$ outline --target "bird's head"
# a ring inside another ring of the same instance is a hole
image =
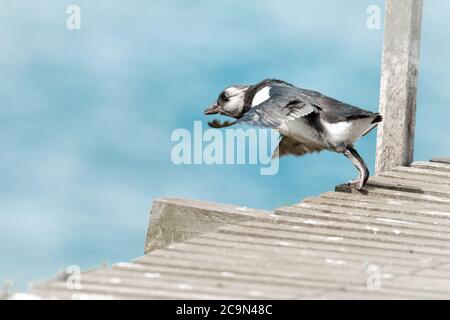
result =
[[[245,94],[250,86],[234,85],[223,90],[220,94],[216,102],[205,110],[204,113],[205,115],[220,114],[228,116],[234,118],[239,118],[244,113],[245,107]]]

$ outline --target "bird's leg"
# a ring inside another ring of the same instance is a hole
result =
[[[362,189],[368,180],[369,176],[369,171],[365,162],[354,148],[350,146],[348,146],[344,152],[344,155],[351,160],[355,167],[358,169],[359,173],[358,179],[349,182],[349,185],[354,187],[359,190],[363,190]]]

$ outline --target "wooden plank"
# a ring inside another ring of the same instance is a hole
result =
[[[216,259],[212,259],[210,254],[199,252],[192,253],[182,251],[166,252],[168,251],[156,252],[149,256],[145,256],[137,260],[137,263],[148,266],[152,270],[154,266],[165,267],[170,266],[176,268],[180,271],[190,268],[199,272],[205,272],[205,274],[214,272],[247,278],[257,277],[262,279],[267,277],[272,278],[278,278],[275,282],[280,281],[286,281],[291,282],[303,274],[313,271],[314,266],[297,265],[287,260],[281,260],[287,262],[283,264],[272,261],[267,261],[267,259],[260,260],[256,259],[228,258],[222,255],[218,254]],[[328,264],[328,269],[324,262],[319,273],[346,273],[340,270],[341,266]],[[204,264],[195,263],[199,259],[205,259]],[[255,268],[257,261],[265,262]],[[359,273],[364,272],[363,268],[361,268]],[[352,271],[349,269],[347,273]],[[313,277],[318,275],[312,275]]]
[[[282,250],[287,255],[299,255],[303,256],[307,259],[312,258],[311,262],[316,258],[322,258],[324,262],[333,265],[340,264],[344,261],[351,261],[363,263],[374,263],[393,268],[409,268],[422,269],[440,263],[446,263],[450,260],[445,257],[440,257],[432,260],[428,255],[411,251],[403,252],[392,252],[375,248],[369,249],[365,247],[351,246],[347,244],[324,242],[288,241],[231,233],[225,231],[220,233],[212,233],[203,235],[199,238],[191,239],[189,243],[204,246],[208,245],[219,250],[222,248],[244,249],[253,250],[256,252],[265,252],[271,255],[275,252]],[[199,268],[197,264],[186,265],[187,261],[180,262],[183,268],[194,267]],[[170,260],[163,263],[165,266],[170,265],[176,266],[175,261]],[[206,266],[202,264],[200,268],[205,268]],[[308,259],[302,262],[307,263]]]
[[[298,283],[295,278],[281,278],[269,273],[251,274],[242,274],[231,272],[214,274],[208,270],[188,270],[187,272],[181,268],[156,267],[150,264],[143,263],[150,272],[135,272],[122,269],[114,269],[91,275],[89,280],[96,284],[98,279],[105,283],[122,281],[123,284],[129,286],[139,286],[139,281],[145,281],[143,287],[155,288],[161,286],[166,288],[171,287],[176,291],[181,283],[184,287],[189,287],[197,292],[220,293],[221,290],[230,292],[235,291],[237,295],[245,295],[249,298],[255,298],[256,295],[248,292],[255,290],[260,292],[259,296],[275,296],[282,297],[287,294],[294,295],[292,294],[315,295],[326,290],[325,289],[309,288],[302,287],[303,282],[299,279]],[[147,274],[156,274],[153,270],[158,270],[158,278],[149,278]],[[168,287],[164,286],[167,281]]]
[[[236,295],[226,290],[218,291],[215,293],[203,293],[196,290],[178,290],[151,288],[147,288],[143,289],[139,288],[114,286],[109,284],[87,283],[83,285],[81,290],[71,290],[67,289],[65,283],[58,282],[43,290],[36,290],[35,293],[50,299],[59,299],[62,297],[66,299],[223,299],[227,300],[234,299],[246,299],[245,295]],[[448,296],[448,293],[436,291],[427,291],[419,292],[406,288],[390,288],[373,291],[369,290],[361,283],[358,285],[324,284],[329,290],[320,290],[320,297],[326,296],[327,292],[346,293],[352,293],[353,296],[364,297],[371,297],[376,293],[382,294],[386,297],[401,298],[412,298],[443,299]],[[311,293],[306,292],[302,287],[281,297],[287,299],[305,299],[318,298],[313,293],[318,291],[313,288],[306,287]],[[263,293],[257,290],[252,290],[252,299],[258,298]],[[281,298],[270,294],[265,298],[279,299]],[[311,281],[310,283],[315,287],[319,284]]]
[[[320,243],[312,243],[292,242],[287,247],[284,243],[277,241],[272,241],[268,239],[223,233],[205,234],[198,238],[189,240],[189,244],[193,244],[201,246],[209,246],[218,250],[225,248],[231,248],[234,250],[239,250],[243,249],[272,254],[277,251],[283,250],[286,255],[300,255],[306,258],[302,263],[306,263],[319,259],[332,265],[350,262],[355,262],[363,264],[374,262],[395,271],[412,268],[415,269],[429,267],[435,263],[426,255],[408,252],[398,254],[375,249],[369,251],[358,247],[344,246],[340,244]],[[439,261],[444,264],[449,260],[441,257]]]
[[[343,200],[350,206],[357,206],[368,205],[383,208],[387,206],[396,212],[411,212],[415,209],[422,210],[422,209],[443,212],[450,212],[450,201],[434,201],[424,197],[424,195],[408,194],[411,197],[399,197],[394,195],[399,192],[394,192],[383,189],[379,191],[385,191],[385,193],[375,193],[375,191],[370,191],[370,195],[366,195],[359,193],[328,192],[327,192],[320,195],[320,199],[330,199]],[[440,200],[440,198],[435,198]]]
[[[450,164],[438,162],[429,162],[417,161],[419,162],[415,162],[411,165],[414,167],[428,169],[433,170],[437,172],[450,172]]]
[[[212,257],[211,252],[203,252],[202,255],[191,255],[192,250],[183,249],[187,244],[178,244],[175,246],[180,252],[167,252],[167,250],[153,252],[151,257],[142,257],[147,262],[154,262],[154,255],[162,255],[171,261],[174,259],[179,259],[182,261],[186,261],[190,260],[195,261],[206,261],[206,263],[216,263],[222,267],[230,268],[234,268],[237,273],[241,272],[245,269],[242,264],[245,263],[241,260],[242,255],[238,255],[235,257],[229,255],[229,252],[220,252],[223,257]],[[414,285],[410,285],[410,279],[408,278],[402,281],[391,284],[405,290],[404,286],[417,289],[417,286],[425,287],[425,283],[429,283],[430,279],[423,278]],[[270,270],[274,270],[281,271],[283,276],[285,274],[283,268],[287,265],[283,264],[280,268],[277,264],[278,259],[273,259],[275,264],[272,266],[268,266],[263,263],[259,264],[249,263],[247,268],[249,273],[253,272],[256,266],[262,265]],[[448,290],[445,281],[442,282],[442,279],[435,279],[441,281],[434,285],[428,290],[434,290],[438,287],[437,291]],[[305,269],[296,263],[293,266],[295,271],[299,267],[303,274],[306,274]],[[278,254],[283,257],[286,257],[283,251]],[[263,275],[267,273],[267,270],[262,270]],[[234,257],[239,261],[233,261]],[[314,272],[312,268],[309,272]],[[186,267],[182,267],[183,271]],[[296,273],[294,271],[294,278]],[[391,283],[386,286],[389,287]],[[178,263],[176,265],[180,267]],[[239,265],[235,265],[236,262]]]
[[[217,294],[211,294],[199,292],[199,293],[190,291],[163,289],[157,288],[153,289],[147,288],[143,289],[139,288],[123,287],[104,284],[89,284],[91,283],[82,284],[80,290],[67,289],[65,282],[54,282],[45,289],[51,291],[55,290],[64,292],[70,295],[70,299],[80,300],[87,299],[94,299],[99,296],[113,297],[117,297],[121,299],[217,299]],[[220,296],[225,299],[245,299],[245,295],[227,295],[225,292]]]
[[[61,289],[45,287],[37,287],[30,289],[30,294],[44,300],[137,300],[142,299],[142,297],[126,295],[125,296],[121,295],[113,294],[115,295],[100,293],[90,293],[84,292],[79,290],[75,292],[65,288]]]
[[[428,228],[423,224],[433,226],[440,225],[443,227],[438,230],[446,230],[450,225],[450,212],[448,208],[443,210],[439,207],[429,208],[421,208],[403,207],[391,204],[381,204],[369,202],[358,202],[350,201],[344,198],[337,198],[321,197],[321,198],[306,200],[296,206],[280,208],[276,210],[276,214],[291,213],[295,213],[296,208],[301,208],[328,213],[332,213],[349,215],[361,217],[367,217],[376,224],[378,218],[391,219],[386,221],[393,226],[400,224],[407,225],[412,228]],[[292,216],[292,214],[286,214]]]
[[[242,272],[253,273],[264,277],[268,274],[277,278],[282,278],[287,277],[295,287],[310,287],[318,289],[323,288],[329,289],[345,287],[347,289],[362,290],[366,290],[366,285],[367,275],[364,268],[356,269],[354,271],[348,270],[346,266],[336,266],[330,265],[320,273],[320,265],[307,269],[300,265],[294,264],[287,260],[281,255],[274,255],[274,259],[280,262],[268,266],[264,260],[259,263],[251,263],[244,265],[241,257],[234,260],[225,256],[216,260],[212,260],[207,264],[212,264],[212,269],[215,269],[214,264],[218,265],[233,274]],[[404,296],[412,289],[417,289],[418,286],[426,287],[423,285],[429,280],[424,278],[414,284],[398,275],[399,281],[395,282],[389,279],[396,279],[395,275],[389,274],[385,274],[384,278],[385,282],[383,288],[387,290],[391,289]],[[159,252],[152,253],[152,257],[143,257],[142,263],[152,263],[153,254],[162,254],[168,259],[178,259],[182,261],[191,260],[207,260],[210,255],[206,253],[202,254],[191,255],[187,252],[183,251],[171,253],[158,251]],[[444,280],[440,285],[435,286],[424,291],[445,292],[450,292],[450,287],[447,287]],[[286,267],[291,264],[293,267]],[[441,281],[444,279],[435,279]]]
[[[331,274],[328,275],[329,279],[324,279],[325,273],[320,277],[319,274],[310,273],[308,274],[291,264],[290,268],[283,266],[271,267],[264,264],[258,265],[243,264],[243,259],[232,260],[224,258],[216,261],[212,260],[207,262],[208,269],[218,270],[227,270],[223,272],[227,272],[233,274],[244,273],[248,275],[252,274],[259,277],[266,277],[268,273],[273,277],[287,280],[294,284],[295,287],[304,288],[309,288],[323,290],[336,289],[342,287],[343,283],[342,277],[335,276],[334,281]],[[177,259],[175,254],[166,256],[167,259],[176,259],[184,264],[197,258],[198,259],[202,259],[208,256],[196,254],[190,257],[186,252],[185,255],[180,255],[180,258]],[[360,286],[364,284],[363,277],[353,277],[355,286]],[[152,256],[143,257],[140,263],[152,263],[153,253]],[[336,268],[330,267],[328,271],[331,272],[335,272]],[[200,268],[199,270],[207,269],[205,267],[201,267],[197,264]],[[344,271],[341,276],[346,274]],[[364,275],[362,271],[360,275]]]
[[[440,199],[444,198],[446,202],[450,197],[450,186],[446,185],[439,186],[438,184],[402,179],[400,179],[382,176],[377,176],[371,178],[362,191],[356,190],[346,185],[338,185],[335,190],[339,192],[356,193],[369,195],[372,188],[383,189],[413,194],[419,194],[429,196],[433,196],[429,199]]]
[[[441,185],[450,186],[450,177],[445,177],[445,176],[418,174],[413,172],[394,170],[384,172],[381,176],[403,180],[410,181],[427,183],[428,184],[434,184]]]
[[[450,186],[411,180],[393,178],[382,176],[376,176],[371,179],[368,183],[372,186],[380,187],[392,190],[404,191],[406,192],[422,194],[433,195],[446,198],[450,198]]]
[[[416,104],[417,81],[418,77],[422,11],[423,0],[386,0],[385,30],[380,91],[380,112],[385,119],[379,124],[378,132],[376,166],[376,173],[380,174],[400,165],[409,166],[413,160]]]
[[[440,163],[450,164],[450,157],[442,157],[438,158],[435,158],[431,160],[431,162],[435,162]]]
[[[414,167],[397,167],[392,170],[394,172],[403,172],[415,174],[415,175],[420,176],[420,175],[432,177],[443,178],[450,179],[450,172],[440,171],[433,170],[429,169]]]
[[[363,292],[355,292],[349,291],[342,290],[336,291],[328,292],[321,296],[320,295],[320,299],[324,299],[345,300],[366,299],[375,300],[397,300],[400,298],[394,295],[388,294],[383,290],[366,290]],[[421,300],[428,299],[447,299],[449,298],[448,294],[440,294],[436,293],[430,295],[429,293],[421,292],[411,292],[411,294],[407,296],[401,296],[400,299],[417,299]]]
[[[155,254],[159,255],[159,254],[173,262],[174,259],[180,259],[181,264],[189,260],[196,261],[203,261],[201,268],[206,267],[211,263],[216,263],[220,265],[220,268],[225,268],[225,270],[231,270],[227,268],[236,268],[234,271],[238,273],[242,272],[246,270],[250,273],[254,272],[255,265],[262,265],[270,270],[274,270],[281,271],[281,277],[285,276],[284,270],[281,270],[287,266],[282,259],[287,258],[295,257],[294,259],[299,258],[294,255],[287,255],[282,251],[277,253],[281,257],[268,262],[274,265],[266,265],[266,261],[259,264],[250,261],[247,263],[240,258],[244,256],[246,257],[251,255],[237,252],[235,257],[232,251],[227,251],[217,250],[204,245],[204,248],[211,249],[214,251],[206,250],[199,255],[190,253],[197,251],[192,249],[191,245],[186,243],[182,244],[178,244],[174,247],[180,252],[167,252],[167,250],[154,252],[151,257],[145,258],[146,263],[154,262]],[[303,274],[306,270],[301,263],[299,264],[297,260],[293,265],[294,270],[300,269]],[[179,262],[175,261],[175,265],[185,270],[187,266],[180,266]],[[275,252],[267,256],[273,257],[277,255]],[[268,270],[263,270],[261,274],[267,274]],[[282,265],[280,266],[277,265],[279,258]],[[216,252],[216,257],[211,257],[213,256],[212,252]],[[189,243],[198,239],[193,239],[187,242]],[[218,270],[213,265],[212,270]],[[319,269],[324,266],[317,266],[318,271]],[[236,262],[234,259],[240,260]],[[247,265],[247,267],[243,267],[243,265]],[[229,243],[227,241],[223,243]],[[294,278],[296,273],[294,272]]]
[[[297,277],[280,277],[276,274],[267,271],[254,273],[245,269],[243,273],[238,267],[236,272],[232,272],[235,270],[220,272],[203,269],[195,269],[187,267],[160,266],[154,263],[153,259],[141,264],[145,268],[146,272],[136,272],[132,270],[120,269],[115,269],[108,272],[111,277],[119,276],[126,277],[130,277],[130,274],[139,276],[136,277],[149,277],[146,275],[157,275],[161,279],[167,279],[174,282],[185,281],[190,278],[207,283],[214,280],[215,285],[220,287],[220,283],[234,283],[250,285],[253,283],[259,283],[274,287],[280,286],[281,287],[296,288],[297,292],[300,289],[307,289],[301,286],[302,283],[296,281]],[[333,274],[336,278],[347,274],[343,269],[341,272]],[[330,270],[322,269],[329,275]],[[320,289],[315,292],[325,291]],[[174,259],[180,259],[178,256]],[[331,270],[332,273],[337,270]],[[309,293],[306,290],[304,293]],[[299,268],[303,267],[301,264]]]
[[[441,257],[448,259],[450,258],[450,252],[444,248],[437,246],[431,246],[427,247],[419,242],[414,245],[409,243],[405,244],[394,237],[388,237],[378,236],[374,233],[372,238],[367,234],[344,230],[332,230],[317,228],[313,229],[299,226],[290,230],[273,230],[261,228],[249,228],[244,225],[239,225],[232,228],[220,228],[219,231],[231,234],[258,237],[270,239],[274,241],[288,245],[298,242],[319,243],[328,243],[339,244],[345,247],[353,247],[366,248],[368,251],[374,249],[389,250],[390,252],[405,253],[419,253],[436,258]]]
[[[185,199],[156,199],[153,203],[145,247],[145,254],[152,250],[164,247],[169,244],[184,241],[202,233],[214,231],[218,227],[228,223],[234,224],[253,219],[270,216],[271,212],[242,207]]]
[[[312,296],[314,294],[325,290],[312,288],[309,291],[300,289],[293,285],[289,285],[285,283],[274,286],[266,282],[260,282],[258,278],[250,282],[240,281],[231,281],[227,278],[219,279],[212,279],[205,277],[201,278],[197,277],[170,277],[165,275],[161,278],[150,278],[146,277],[142,274],[128,273],[124,275],[116,274],[112,275],[108,272],[103,271],[92,275],[90,274],[82,276],[82,285],[103,285],[109,287],[113,292],[118,288],[126,287],[130,289],[149,290],[157,290],[175,292],[185,292],[186,296],[191,293],[220,296],[226,295],[230,297],[235,296],[245,299],[269,298],[276,299],[286,299],[300,293],[304,295],[308,294]]]
[[[256,246],[242,246],[238,247],[230,246],[211,246],[199,245],[199,243],[182,243],[181,246],[152,254],[150,258],[146,260],[155,263],[162,263],[166,267],[164,259],[171,259],[189,261],[194,261],[200,259],[205,262],[205,265],[201,266],[201,270],[206,272],[205,275],[209,272],[213,272],[218,264],[224,269],[235,274],[245,275],[247,276],[252,275],[277,277],[281,279],[290,279],[300,273],[306,274],[313,273],[317,274],[322,278],[328,275],[345,273],[346,274],[354,273],[359,275],[365,272],[365,265],[367,261],[362,255],[357,259],[330,259],[328,255],[314,256],[301,254],[301,252],[294,254],[292,249],[288,247],[282,247],[278,250],[268,250],[272,254],[268,255],[261,250],[252,251]],[[402,265],[402,266],[390,264],[387,259],[383,265],[383,272],[393,275],[398,274],[410,274],[418,269],[413,265]],[[262,263],[261,270],[255,273],[255,264]],[[179,269],[186,269],[186,264],[184,267]],[[187,248],[193,251],[186,251]],[[273,267],[276,271],[272,272]],[[280,257],[275,260],[274,257]],[[245,255],[245,259],[241,258]]]
[[[300,264],[298,272],[293,273],[292,279],[284,279],[274,274],[273,275],[271,270],[261,270],[261,276],[255,276],[250,280],[249,284],[254,283],[256,289],[259,284],[264,289],[270,289],[270,285],[276,289],[280,279],[283,281],[281,286],[286,294],[289,291],[298,292],[300,288],[310,290],[309,287],[317,292],[320,288],[324,288],[323,281],[327,284],[324,286],[328,289],[338,286],[344,286],[347,288],[364,288],[367,280],[367,274],[363,268],[354,271],[350,270],[346,271],[347,267],[336,268],[330,267],[321,271],[321,265],[313,266],[309,269],[305,269]],[[434,280],[439,283],[428,291],[443,292],[448,292],[450,288],[446,286],[448,279],[422,277],[420,282],[412,283],[404,281],[407,275],[402,276],[400,275],[387,274],[383,267],[382,277],[384,275],[385,282],[383,287],[386,289],[395,289],[398,291],[408,291],[412,289],[418,289],[419,285],[425,287],[426,283],[429,283]],[[233,277],[221,278],[220,285],[231,283],[238,285],[246,282],[246,280],[233,279],[236,274],[232,272],[228,272],[233,275]],[[197,277],[201,282],[210,281],[204,278]],[[260,273],[260,267],[252,267]],[[186,283],[186,278],[182,278],[182,283]],[[176,283],[176,276],[172,279]],[[263,287],[262,282],[267,282]],[[165,278],[165,273],[161,276]],[[304,290],[304,294],[309,292]],[[269,277],[265,274],[271,274]]]
[[[378,198],[384,198],[398,200],[415,201],[419,204],[423,203],[438,204],[450,204],[450,199],[432,195],[427,194],[413,193],[407,191],[403,191],[392,189],[386,188],[382,186],[370,185],[366,185],[363,191],[356,190],[355,188],[350,188],[347,184],[343,185],[336,186],[335,191],[339,193],[346,193],[360,196]]]
[[[243,232],[247,231],[248,233],[258,232],[290,238],[296,238],[297,233],[308,234],[314,237],[324,237],[331,241],[350,241],[357,240],[368,241],[365,243],[375,246],[382,245],[380,246],[388,245],[394,248],[407,248],[410,250],[421,250],[425,247],[431,252],[436,252],[437,254],[450,255],[450,245],[442,233],[442,238],[428,237],[424,230],[417,232],[402,230],[405,232],[395,233],[393,228],[385,228],[352,223],[332,222],[321,221],[319,224],[313,223],[300,223],[296,225],[289,225],[260,222],[248,222],[235,227],[237,231],[238,227]]]
[[[277,213],[282,215],[286,214],[292,217],[296,217],[305,223],[310,223],[323,224],[330,221],[337,222],[345,222],[363,225],[367,227],[381,228],[385,228],[389,230],[394,234],[400,234],[404,231],[408,233],[426,235],[433,238],[440,238],[447,239],[450,235],[450,222],[448,218],[435,221],[433,218],[423,217],[411,221],[408,216],[404,215],[403,217],[398,214],[389,214],[382,210],[378,212],[377,211],[369,212],[363,210],[345,206],[344,202],[337,210],[331,201],[324,201],[318,198],[317,202],[307,203],[294,209],[289,207],[278,209]],[[438,224],[445,221],[445,225]]]
[[[206,265],[201,269],[184,264],[180,266],[166,264],[168,258],[177,260],[190,261],[200,253],[210,256],[217,254],[221,257],[229,255],[234,258],[240,253],[242,258],[242,254],[247,254],[253,250],[262,256],[266,251],[260,250],[261,246],[242,243],[243,244],[238,246],[226,244],[216,240],[212,240],[214,244],[211,246],[205,245],[206,238],[197,242],[182,243],[182,247],[175,248],[185,254],[187,249],[192,250],[193,256],[184,254],[180,254],[171,256],[164,256],[162,259],[156,256],[152,255],[151,263],[140,264],[140,269],[136,270],[131,267],[114,267],[114,270],[148,274],[152,277],[164,277],[164,275],[174,275],[182,277],[205,277],[217,279],[230,278],[237,281],[253,281],[257,276],[260,281],[266,281],[275,285],[279,282],[290,284],[292,279],[288,276],[281,276],[275,275],[270,272],[264,272],[260,275],[256,274],[250,269],[240,269],[236,272],[225,271],[213,270]],[[318,273],[329,272],[330,266],[332,269],[336,266],[345,266],[345,269],[341,268],[337,268],[333,271],[338,273],[345,272],[349,269],[352,272],[364,270],[368,263],[366,257],[360,256],[354,259],[351,256],[350,259],[341,260],[330,258],[329,254],[319,251],[319,255],[313,254],[309,255],[297,250],[297,254],[290,248],[285,248],[282,251],[268,250],[272,256],[282,254],[284,258],[295,260],[296,266],[298,270],[317,270]],[[392,259],[381,259],[376,262],[383,265],[383,273],[390,274],[411,274],[418,271],[418,268],[414,264],[406,265],[400,265],[392,264]],[[420,270],[430,269],[432,267],[424,267],[419,269]],[[208,263],[210,259],[205,259]]]

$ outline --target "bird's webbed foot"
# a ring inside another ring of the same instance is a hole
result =
[[[228,121],[220,122],[220,121],[216,119],[212,120],[214,121],[208,122],[208,125],[212,128],[224,128],[229,127],[237,123],[235,122],[237,121]]]
[[[348,182],[348,186],[351,187],[352,187],[358,190],[362,190],[365,184],[363,179],[359,178],[358,179],[352,180]]]

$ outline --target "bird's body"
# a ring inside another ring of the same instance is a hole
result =
[[[365,133],[373,127],[373,117],[335,122],[329,122],[322,117],[318,114],[309,115],[304,118],[286,121],[278,130],[284,136],[288,137],[311,147],[315,147],[337,152],[342,152],[347,145],[352,145]]]
[[[278,130],[282,136],[280,143],[273,156],[295,155],[300,156],[308,153],[326,150],[342,153],[348,157],[353,162],[360,172],[359,180],[350,182],[360,190],[368,179],[367,166],[353,147],[354,143],[361,137],[371,131],[382,119],[381,115],[339,101],[314,91],[302,89],[280,80],[267,79],[255,85],[247,86],[232,86],[223,91],[216,104],[206,110],[204,114],[212,114],[219,113],[235,118],[235,121],[222,124],[215,120],[209,124],[217,128],[242,123]]]

